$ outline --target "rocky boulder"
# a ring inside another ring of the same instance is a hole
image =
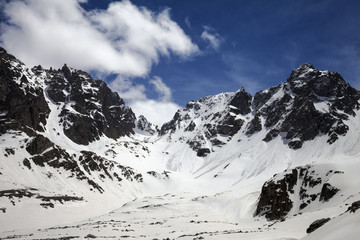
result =
[[[348,207],[348,211],[352,212],[350,213],[355,213],[359,208],[360,210],[360,200],[358,201],[353,202],[349,208]]]
[[[326,223],[332,219],[328,218],[321,218],[323,219],[319,219],[310,224],[311,225],[307,228],[306,232],[309,233],[313,232],[314,231],[322,226]]]

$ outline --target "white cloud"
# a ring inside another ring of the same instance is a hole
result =
[[[159,125],[171,119],[176,111],[181,107],[172,101],[171,90],[158,76],[150,80],[150,86],[158,95],[158,99],[148,99],[147,90],[144,84],[137,84],[132,81],[133,77],[147,77],[153,64],[158,63],[160,56],[169,57],[173,55],[186,59],[200,52],[197,45],[193,43],[176,22],[172,21],[168,9],[155,13],[143,7],[138,7],[126,0],[111,3],[106,10],[97,10],[87,11],[81,7],[80,3],[86,4],[86,0],[11,0],[4,5],[2,14],[8,19],[1,27],[0,44],[13,54],[30,66],[39,65],[46,67],[60,67],[65,63],[72,67],[88,71],[94,71],[103,76],[110,73],[118,74],[117,78],[109,84],[112,89],[118,92],[123,99],[131,106],[137,115],[143,114],[152,122]]]
[[[143,7],[139,8],[127,0],[111,3],[107,10],[100,10],[86,11],[78,4],[84,0],[28,0],[24,1],[14,0],[5,5],[4,13],[8,18],[8,24],[3,25],[0,40],[2,45],[9,51],[31,66],[40,64],[46,67],[61,67],[65,62],[72,67],[88,70],[94,70],[109,73],[117,73],[124,77],[147,76],[153,64],[158,62],[160,55],[169,56],[173,54],[182,58],[186,58],[198,52],[198,48],[177,24],[170,19],[169,10],[166,9],[156,14]]]
[[[130,101],[140,100],[142,101],[147,99],[145,86],[141,84],[135,84],[130,80],[129,79],[119,76],[109,84],[110,88],[114,91],[118,92],[120,96],[126,100],[132,102]]]
[[[146,90],[145,86],[141,84],[135,84],[127,79],[119,77],[117,78],[109,84],[112,89],[118,92],[121,97],[125,99],[126,103],[130,106],[137,116],[143,115],[152,123],[161,127],[163,123],[170,121],[174,115],[177,110],[182,107],[172,101],[172,92],[170,88],[164,83],[160,77],[156,76],[149,81],[152,90],[158,94],[158,99],[150,99],[147,97]]]
[[[201,35],[201,38],[209,43],[209,45],[212,49],[217,51],[219,48],[224,39],[212,28],[208,26],[204,26],[204,30]]]
[[[130,106],[137,115],[137,116],[142,115],[143,115],[152,123],[161,127],[163,123],[170,121],[173,117],[177,110],[181,108],[180,106],[173,102],[167,102],[151,100],[147,99],[149,100],[142,101],[138,101],[130,102],[129,104]]]
[[[159,97],[160,101],[164,102],[168,102],[172,100],[172,96],[171,89],[163,82],[161,78],[157,76],[150,80],[150,84],[154,87],[155,91],[159,94]]]

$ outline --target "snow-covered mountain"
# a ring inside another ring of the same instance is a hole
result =
[[[360,199],[358,170],[360,166],[360,92],[348,85],[338,73],[317,70],[310,64],[303,64],[292,71],[289,78],[282,84],[257,93],[253,97],[242,88],[235,92],[223,93],[188,102],[185,108],[178,111],[171,121],[160,127],[154,126],[142,116],[136,117],[130,107],[101,80],[93,80],[88,73],[65,66],[60,69],[44,69],[40,66],[30,69],[4,49],[0,49],[0,238],[37,239],[92,238],[119,238],[123,237],[153,239],[239,239],[319,239],[320,231],[325,237],[330,234],[320,230],[328,225],[347,230],[341,233],[351,239],[359,233],[352,223],[360,220],[357,208]],[[308,237],[306,230],[316,220],[312,226]],[[314,230],[324,223],[324,227]]]

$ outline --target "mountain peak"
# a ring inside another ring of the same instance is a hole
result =
[[[310,63],[302,63],[304,64],[300,64],[298,68],[297,69],[297,70],[310,69],[315,69],[313,65]]]
[[[136,119],[136,123],[135,124],[137,132],[139,132],[143,134],[146,133],[144,134],[154,135],[157,129],[157,126],[153,126],[152,123],[151,123],[147,120],[145,116],[141,115]]]
[[[246,92],[244,87],[242,87],[236,91],[236,93],[239,92]]]
[[[299,65],[299,67],[295,69],[293,69],[288,80],[288,81],[301,80],[306,80],[306,81],[311,79],[315,76],[320,75],[323,71],[320,71],[313,66],[313,65],[309,63],[306,63]],[[325,72],[323,73],[327,72],[329,71],[324,71]]]
[[[6,50],[0,46],[0,56],[4,54],[7,54]]]
[[[346,89],[350,89],[348,85],[339,73],[326,70],[319,70],[313,67],[313,65],[308,63],[304,63],[306,64],[301,64],[298,68],[293,70],[287,80],[293,93],[299,94],[310,98],[314,100],[318,99],[317,95],[318,96],[331,98],[332,97],[337,97],[345,95]]]

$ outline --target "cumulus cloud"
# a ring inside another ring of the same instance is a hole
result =
[[[182,107],[172,101],[172,93],[170,88],[163,82],[161,78],[155,77],[149,81],[154,91],[158,94],[158,98],[155,100],[150,99],[140,100],[134,100],[128,103],[138,115],[143,115],[151,122],[156,125],[160,126],[164,123],[170,121],[173,117],[176,111]]]
[[[130,103],[130,105],[134,112],[139,116],[139,115],[143,115],[152,123],[161,127],[163,123],[170,121],[173,117],[177,110],[181,108],[180,106],[173,102],[166,102],[151,100],[150,99],[146,101],[135,101]]]
[[[148,99],[146,92],[147,90],[144,85],[140,84],[135,84],[127,79],[119,77],[110,83],[110,87],[118,92],[119,92],[120,96],[126,99],[128,104],[133,110],[137,116],[143,115],[152,123],[156,125],[161,126],[162,124],[171,120],[177,110],[182,107],[172,101],[172,92],[170,88],[164,83],[160,77],[156,76],[149,81],[151,88],[150,90],[154,91],[158,96],[156,99]]]
[[[158,93],[160,101],[164,102],[168,102],[172,100],[172,96],[171,89],[163,82],[161,78],[157,76],[150,80],[150,84],[154,87],[154,90]]]
[[[133,83],[130,79],[126,78],[121,77],[123,76],[119,76],[109,84],[110,88],[115,91],[118,92],[121,97],[130,102],[133,101],[138,100],[142,101],[147,99],[146,91],[146,87],[142,84],[137,84]]]
[[[72,67],[88,71],[93,71],[103,76],[107,74],[118,74],[117,78],[109,84],[112,89],[119,92],[120,96],[131,106],[137,115],[143,114],[152,122],[159,125],[171,119],[175,112],[180,106],[172,102],[172,95],[171,90],[159,77],[155,77],[149,81],[150,88],[159,95],[157,99],[149,99],[147,95],[148,90],[144,84],[135,83],[132,79],[136,77],[147,78],[153,65],[158,63],[161,56],[169,57],[176,56],[182,59],[186,59],[200,52],[198,48],[171,17],[168,9],[155,13],[143,7],[139,7],[126,0],[111,3],[106,10],[85,10],[81,4],[86,4],[86,0],[14,0],[3,2],[1,6],[2,13],[7,22],[1,24],[0,44],[23,61],[29,66],[40,65],[47,67],[60,67],[65,63]]]
[[[2,45],[30,66],[41,64],[47,67],[61,67],[65,62],[70,66],[86,70],[94,70],[109,73],[117,73],[124,77],[145,76],[149,73],[151,66],[159,61],[160,55],[167,56],[173,54],[182,58],[186,58],[198,52],[198,48],[177,24],[171,20],[168,8],[156,14],[143,7],[137,7],[127,0],[111,3],[106,10],[98,10],[86,11],[79,4],[85,0],[27,0],[23,1],[13,0],[4,6],[3,14],[7,17],[7,24],[3,24],[0,39]]]
[[[219,48],[224,39],[211,27],[207,26],[204,26],[204,30],[201,35],[201,38],[209,43],[209,47],[217,51]]]

